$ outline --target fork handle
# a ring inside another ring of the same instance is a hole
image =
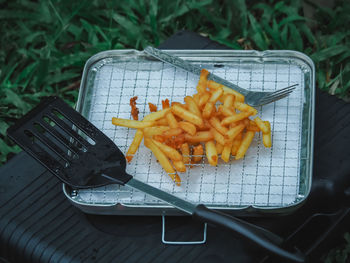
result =
[[[192,64],[176,56],[171,55],[168,53],[152,47],[148,45],[144,50],[146,53],[162,61],[189,72],[199,76],[201,74],[201,70],[202,68],[194,64]],[[225,86],[234,90],[235,90],[245,96],[248,95],[249,91],[238,86],[214,74],[210,73],[208,77],[209,80],[212,80]]]

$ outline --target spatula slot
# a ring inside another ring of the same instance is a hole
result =
[[[65,167],[69,167],[69,162],[68,151],[58,147],[58,146],[45,136],[44,133],[40,133],[36,131],[37,127],[36,129],[31,131],[29,130],[24,130],[24,134],[29,138],[32,144],[32,151],[37,155],[40,160],[45,160],[46,163],[54,167],[54,162],[59,163],[60,164],[55,166],[59,167],[60,166]],[[36,123],[32,126],[42,127],[38,129],[44,130],[44,128]]]
[[[75,125],[67,118],[60,112],[56,109],[53,109],[52,112],[58,119],[62,120],[68,124],[68,125],[72,127],[71,131],[72,130],[74,130],[91,145],[95,145],[96,143],[90,136],[81,129]]]
[[[52,136],[62,144],[68,146],[69,150],[75,153],[77,153],[80,151],[85,152],[88,150],[82,144],[75,140],[67,133],[57,125],[55,123],[50,117],[46,116],[43,117],[44,122],[40,122]]]
[[[50,126],[54,127],[56,125],[54,121],[52,121],[49,117],[45,116],[44,115],[43,120],[49,124]]]

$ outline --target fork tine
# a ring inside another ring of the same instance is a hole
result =
[[[277,100],[289,95],[294,89],[290,90],[288,90],[284,92],[279,93],[270,95],[265,97],[260,100],[260,103],[267,104],[269,103]]]
[[[266,101],[274,99],[276,97],[282,96],[286,94],[287,95],[291,93],[295,89],[295,85],[282,89],[267,95],[262,98],[261,101]]]
[[[260,103],[263,105],[271,103],[284,98],[288,96],[290,93],[286,93],[288,94],[279,95],[281,96],[272,97],[268,100],[262,100]]]
[[[289,93],[293,91],[296,87],[299,84],[294,84],[296,85],[289,86],[285,88],[278,90],[269,94],[265,96],[266,98],[270,97],[274,97],[285,93]]]

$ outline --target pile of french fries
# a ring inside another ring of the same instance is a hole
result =
[[[177,172],[186,172],[186,166],[189,168],[203,160],[204,152],[210,165],[217,166],[219,155],[224,162],[228,162],[231,155],[237,160],[244,157],[256,133],[262,131],[262,140],[265,147],[271,147],[271,133],[270,122],[261,120],[259,117],[251,118],[258,113],[256,109],[244,103],[244,96],[237,92],[216,82],[207,79],[209,72],[203,68],[197,87],[197,93],[192,96],[185,96],[184,103],[172,102],[171,107],[168,100],[162,101],[163,109],[146,115],[143,120],[136,120],[122,119],[113,117],[112,121],[114,125],[137,129],[135,136],[126,154],[126,160],[130,163],[144,137],[144,146],[151,150],[163,168],[178,186],[182,182]]]

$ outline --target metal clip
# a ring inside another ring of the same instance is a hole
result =
[[[165,238],[165,217],[166,216],[162,215],[162,241],[164,244],[177,245],[194,245],[203,244],[206,242],[207,232],[207,223],[204,224],[203,240],[197,241],[166,241]]]

